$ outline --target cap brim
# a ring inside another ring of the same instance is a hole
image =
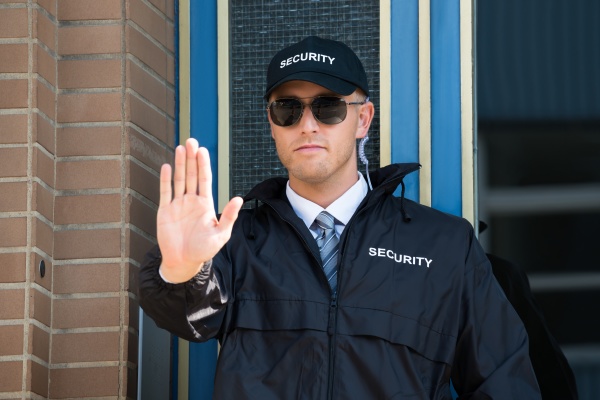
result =
[[[281,85],[286,82],[297,80],[311,82],[324,87],[336,93],[344,96],[352,94],[357,88],[357,86],[349,82],[330,75],[317,72],[310,72],[304,71],[291,74],[272,85],[265,94],[264,98],[267,99],[274,90]]]

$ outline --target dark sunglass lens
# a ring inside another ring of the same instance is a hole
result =
[[[316,119],[322,123],[330,125],[341,123],[345,118],[347,112],[345,100],[337,97],[316,97],[310,106]]]
[[[270,109],[271,118],[276,125],[281,126],[290,126],[295,124],[301,116],[303,108],[302,103],[296,99],[281,99],[271,102]]]

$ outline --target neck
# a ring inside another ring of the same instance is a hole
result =
[[[344,179],[338,179],[333,181],[315,182],[305,182],[297,179],[290,175],[289,180],[291,188],[300,196],[326,209],[330,205],[352,187],[358,180],[358,171],[355,170]]]

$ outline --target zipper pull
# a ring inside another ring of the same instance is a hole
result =
[[[328,325],[328,335],[332,336],[334,333],[334,329],[336,324],[337,312],[337,294],[334,294],[332,298],[332,302],[330,303],[330,307]]]

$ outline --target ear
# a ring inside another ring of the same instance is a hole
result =
[[[358,124],[357,128],[356,137],[358,139],[365,137],[368,133],[370,126],[374,116],[374,111],[375,113],[373,102],[369,101],[364,104],[360,106],[358,118]]]

